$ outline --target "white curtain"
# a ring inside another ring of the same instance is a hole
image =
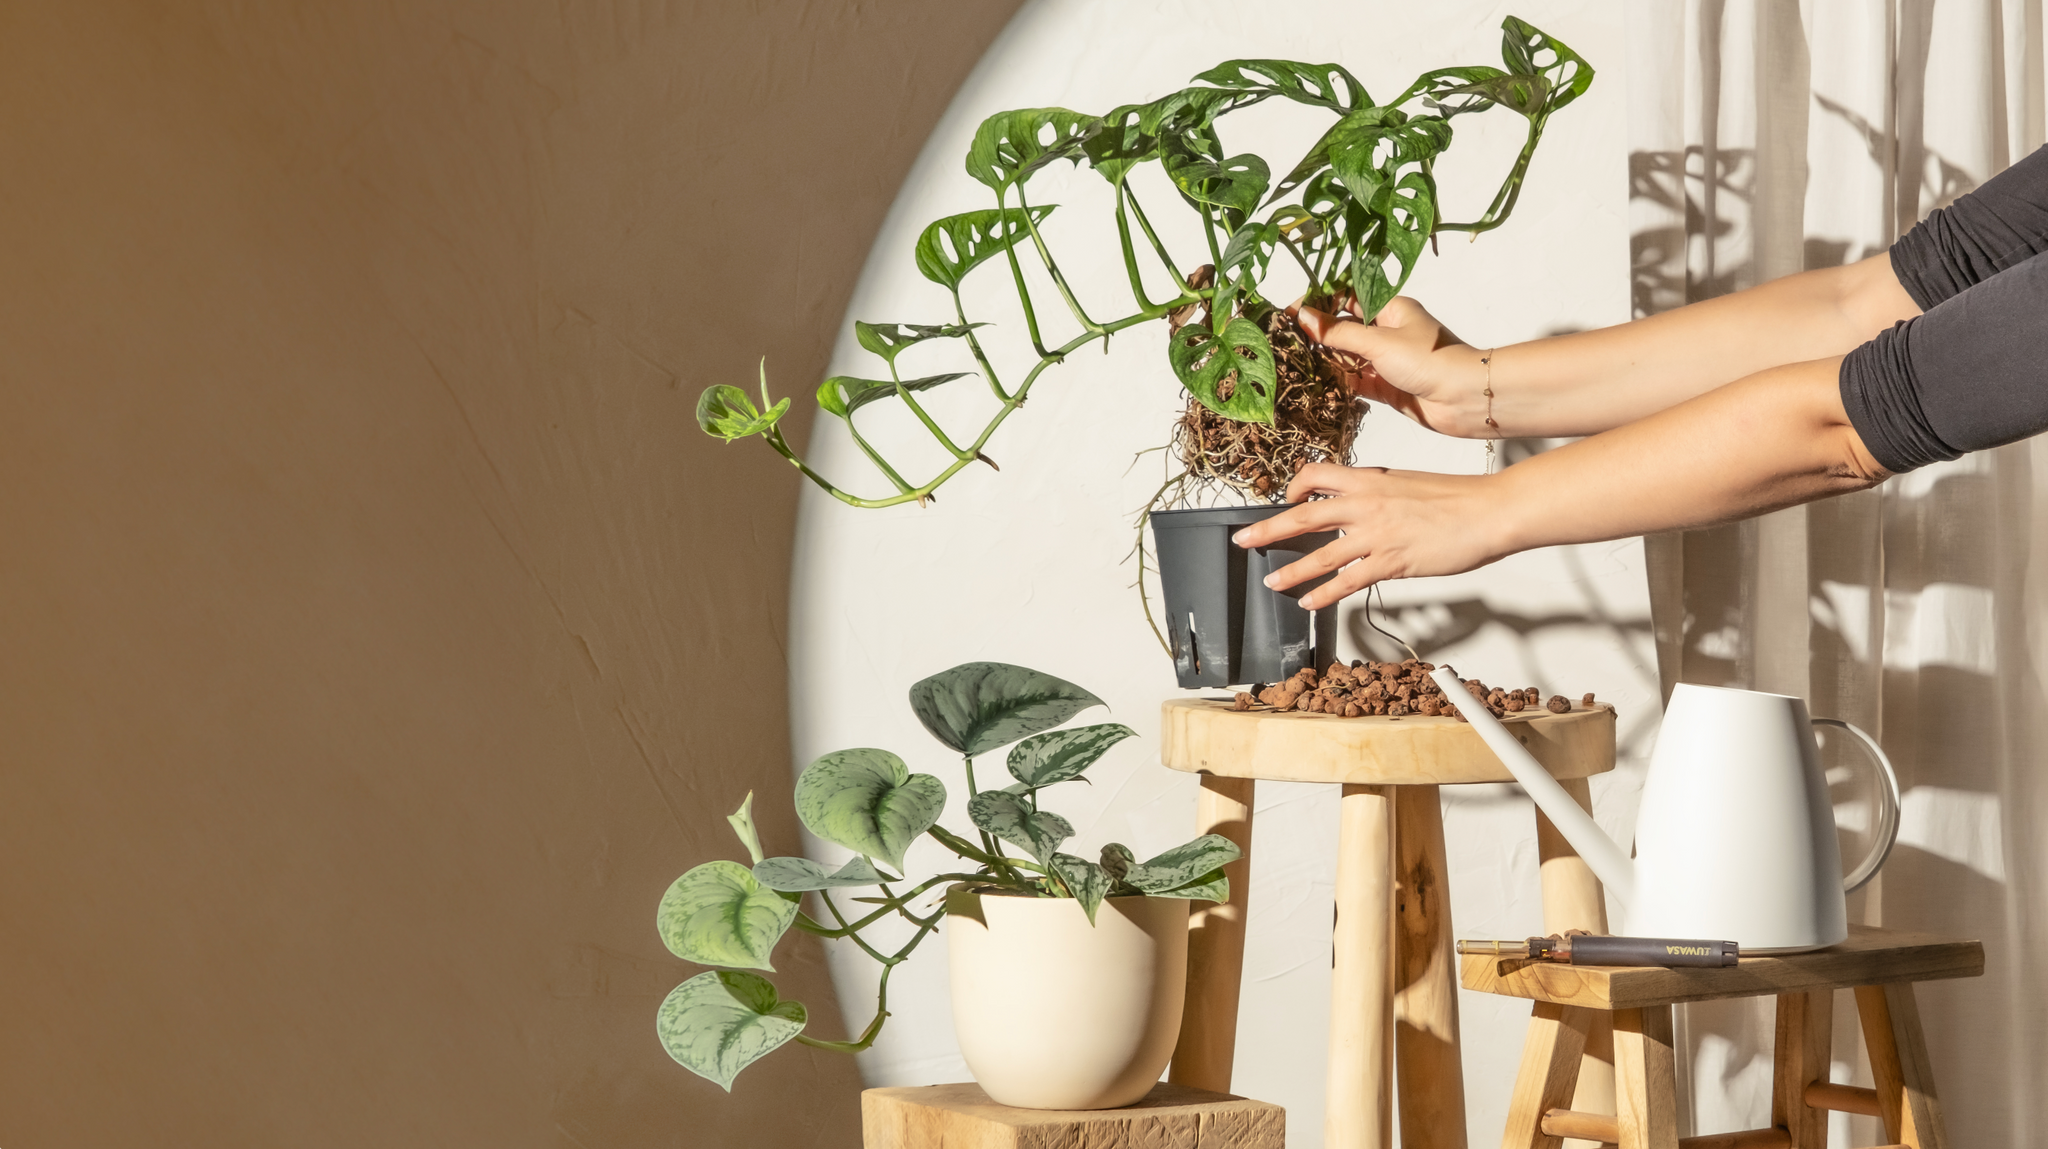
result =
[[[1876,881],[1851,900],[1852,916],[1867,923],[1983,939],[1989,960],[1983,979],[1921,985],[1920,999],[1952,1145],[2040,1145],[2048,1128],[2048,846],[2033,830],[2048,814],[2048,727],[2043,705],[2048,653],[2048,452],[2037,440],[1977,454],[1897,478],[1875,490],[1723,528],[1649,540],[1653,611],[1664,691],[1679,680],[1803,694],[1817,714],[1845,717],[1879,737],[1897,766],[1905,796],[1901,843]],[[2041,0],[1652,0],[1630,7],[1631,217],[1635,313],[1645,315],[1798,271],[1852,261],[1884,250],[1901,231],[2044,143]],[[1768,1124],[1772,1022],[1767,1005],[1730,1002],[1682,1010],[1684,1109],[1697,1134]],[[1870,809],[1869,782],[1846,767],[1833,771],[1849,854],[1867,845],[1856,824]],[[1870,1084],[1846,993],[1836,1002],[1835,1080]],[[1880,1142],[1874,1119],[1836,1116],[1831,1145]]]

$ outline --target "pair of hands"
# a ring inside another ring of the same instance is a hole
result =
[[[1335,578],[1301,597],[1302,607],[1318,610],[1385,579],[1458,573],[1479,567],[1509,552],[1488,524],[1497,499],[1487,497],[1496,477],[1451,475],[1320,463],[1304,467],[1287,487],[1291,510],[1242,529],[1233,538],[1240,547],[1257,547],[1308,532],[1339,530],[1344,536],[1268,577],[1267,586],[1283,590],[1335,570]],[[1412,299],[1397,296],[1369,326],[1343,312],[1356,302],[1343,299],[1334,314],[1298,305],[1294,312],[1311,339],[1363,359],[1364,364],[1345,381],[1356,394],[1394,409],[1423,426],[1452,436],[1479,437],[1485,429],[1485,369],[1478,350],[1467,346]]]

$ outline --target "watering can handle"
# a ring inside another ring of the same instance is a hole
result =
[[[1901,802],[1899,785],[1893,766],[1878,743],[1861,729],[1845,721],[1829,718],[1812,718],[1811,722],[1816,726],[1826,725],[1847,731],[1864,747],[1877,764],[1884,782],[1884,807],[1877,834],[1878,843],[1862,863],[1844,879],[1845,892],[1854,892],[1869,881],[1885,862],[1895,842],[1899,828]]]

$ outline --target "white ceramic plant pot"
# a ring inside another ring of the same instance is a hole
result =
[[[1136,1102],[1152,1088],[1169,1062],[1180,1028],[1186,975],[1188,901],[1178,899],[1125,896],[1104,900],[1092,928],[1078,901],[975,893],[956,886],[948,894],[946,920],[954,1023],[961,1051],[978,1084],[996,1102],[1018,1108],[1078,1110],[1114,1108]]]

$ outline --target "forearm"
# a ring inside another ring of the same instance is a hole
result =
[[[1803,273],[1615,327],[1548,338],[1496,349],[1492,358],[1493,415],[1501,435],[1527,437],[1587,435],[1626,425],[1746,376],[1778,366],[1843,355],[1897,321],[1919,313],[1893,274],[1888,256],[1882,254],[1849,266]],[[1465,421],[1464,434],[1484,436],[1483,414]]]
[[[1529,459],[1499,474],[1493,549],[1503,555],[1547,545],[1595,541],[1726,522],[1875,485],[1887,475],[1870,457],[1844,411],[1837,383],[1839,356],[1759,372],[1636,422]]]

